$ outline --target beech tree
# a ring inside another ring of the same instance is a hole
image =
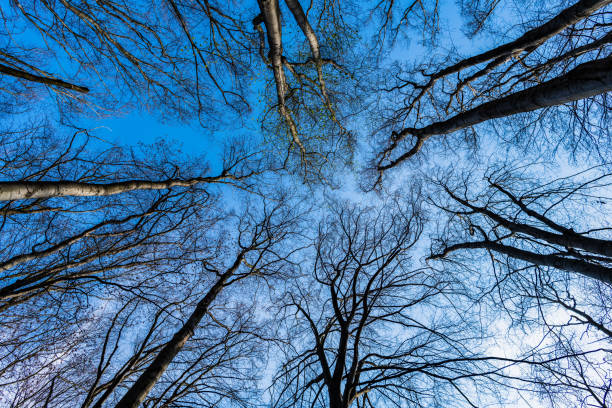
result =
[[[146,153],[156,159],[146,162],[118,148],[102,152],[88,151],[89,137],[85,132],[77,132],[71,138],[45,140],[46,134],[35,128],[30,135],[21,133],[22,138],[17,140],[5,140],[4,149],[10,159],[3,162],[2,174],[5,181],[0,184],[2,203],[2,224],[1,233],[8,244],[2,248],[1,274],[3,283],[0,293],[3,308],[64,285],[93,279],[111,265],[116,267],[133,265],[136,254],[140,250],[139,261],[142,266],[148,257],[161,252],[156,242],[164,242],[163,236],[174,233],[188,219],[214,203],[214,195],[204,189],[214,183],[236,184],[257,170],[249,169],[239,151],[230,152],[225,168],[218,176],[199,176],[207,170],[192,167],[183,159],[169,156],[163,145],[151,148]],[[241,188],[248,188],[248,184],[241,184]],[[156,262],[157,255],[149,260]]]
[[[181,402],[217,406],[224,401],[243,402],[256,379],[243,370],[254,364],[261,335],[257,316],[248,301],[221,295],[231,286],[238,286],[245,293],[254,291],[242,282],[253,274],[262,279],[280,279],[289,252],[281,245],[294,228],[299,206],[290,211],[284,199],[277,197],[272,203],[254,204],[250,211],[234,221],[208,200],[190,209],[191,213],[181,213],[180,202],[172,201],[172,211],[165,210],[164,217],[182,219],[184,224],[167,231],[155,231],[152,242],[138,242],[125,250],[116,244],[109,250],[99,243],[91,253],[98,261],[80,268],[73,266],[70,276],[45,281],[41,289],[29,296],[23,295],[15,302],[6,301],[2,324],[6,334],[3,338],[3,385],[18,406],[61,406],[67,403],[100,407],[116,403],[120,406],[163,406]],[[115,248],[126,253],[123,257],[112,256]],[[113,233],[127,242],[132,238]],[[215,307],[216,298],[222,298],[224,302]],[[227,259],[236,251],[235,259]],[[145,233],[147,224],[141,220]],[[37,314],[41,307],[46,313]]]
[[[571,125],[571,132],[575,132],[570,150],[578,148],[577,135],[597,133],[594,140],[604,139],[593,148],[602,148],[606,141],[607,100],[605,94],[612,89],[612,79],[609,68],[611,62],[605,53],[610,40],[606,21],[608,1],[585,0],[576,2],[549,19],[526,31],[516,39],[471,57],[459,61],[433,73],[427,73],[434,64],[428,61],[412,72],[397,72],[397,83],[390,84],[387,90],[398,94],[403,99],[401,108],[395,107],[382,132],[392,129],[377,157],[375,167],[380,174],[377,183],[381,182],[382,173],[417,154],[428,139],[466,129],[487,121],[565,104],[571,103],[579,118]],[[542,124],[541,116],[534,121]],[[421,83],[419,75],[425,78]]]
[[[443,210],[453,215],[452,220],[459,220],[460,224],[449,228],[449,234],[438,238],[437,249],[433,249],[430,259],[444,258],[457,251],[482,249],[532,264],[549,267],[581,275],[612,285],[612,257],[612,241],[607,239],[608,225],[588,226],[584,223],[588,214],[583,211],[581,219],[568,217],[573,205],[578,206],[577,201],[594,194],[589,200],[599,207],[606,207],[605,187],[609,185],[610,174],[603,168],[600,174],[587,172],[591,179],[581,174],[545,182],[540,185],[533,183],[529,184],[525,177],[515,176],[512,172],[494,171],[485,177],[487,186],[482,194],[466,187],[473,182],[468,176],[455,185],[449,185],[443,181],[438,182],[455,206],[441,205]]]
[[[3,389],[2,403],[17,406],[63,406],[69,404],[100,406],[114,400],[124,386],[148,364],[165,342],[164,337],[176,323],[176,314],[200,293],[202,277],[213,272],[196,268],[204,261],[212,268],[214,258],[221,258],[221,226],[228,226],[228,213],[218,205],[219,188],[232,186],[254,192],[245,178],[259,172],[236,145],[229,150],[224,168],[218,177],[207,177],[204,160],[189,161],[181,153],[161,142],[138,151],[117,147],[106,150],[94,149],[88,131],[79,131],[64,139],[48,133],[51,128],[44,124],[21,132],[4,133],[2,143],[4,155],[0,171],[3,175],[0,237],[2,242],[0,283],[1,345],[0,383]],[[222,313],[217,323],[207,326],[210,343],[198,340],[204,347],[199,355],[189,350],[193,365],[183,371],[193,379],[190,386],[169,377],[163,382],[171,396],[156,395],[158,402],[189,397],[207,372],[231,373],[233,361],[247,360],[244,353],[225,348],[233,344],[240,349],[246,330],[253,323],[238,319],[225,322]],[[98,355],[100,360],[97,372],[92,372],[91,359]],[[222,388],[224,381],[212,381]],[[125,357],[131,347],[134,355]]]
[[[423,218],[415,197],[407,204],[400,204],[398,199],[378,208],[362,208],[337,202],[331,204],[330,213],[319,225],[312,247],[312,262],[303,265],[308,280],[291,288],[284,298],[283,307],[288,347],[272,386],[274,405],[280,407],[299,406],[362,407],[415,405],[430,406],[451,403],[456,406],[475,406],[487,400],[487,387],[480,381],[488,375],[504,377],[503,369],[522,361],[480,354],[481,345],[477,341],[483,328],[471,319],[469,308],[462,309],[463,288],[448,275],[441,274],[432,269],[412,266],[411,253],[422,232]]]
[[[41,84],[55,93],[65,119],[79,114],[112,115],[129,103],[134,108],[151,108],[163,106],[165,116],[175,115],[186,121],[197,119],[207,128],[231,127],[234,122],[244,125],[255,104],[265,101],[260,123],[267,134],[265,138],[279,155],[279,162],[298,172],[308,180],[319,180],[321,167],[327,162],[341,158],[348,162],[353,139],[342,123],[345,112],[339,111],[338,102],[343,100],[344,83],[350,80],[350,69],[345,57],[350,29],[342,19],[344,11],[336,4],[329,6],[324,1],[313,4],[305,11],[299,1],[254,1],[231,6],[224,2],[168,0],[161,3],[145,1],[125,3],[88,1],[18,0],[3,6],[6,46],[0,55],[0,77],[8,87],[3,95],[12,106],[25,102]],[[33,52],[24,31],[40,37]],[[53,58],[66,68],[64,73],[53,73]],[[266,97],[265,90],[268,81],[276,90],[272,98]],[[281,6],[293,22],[281,21]],[[300,32],[301,40],[294,38]]]
[[[149,392],[161,377],[169,365],[194,333],[198,325],[210,309],[211,304],[223,289],[233,283],[246,278],[254,274],[263,275],[278,275],[284,266],[285,256],[281,256],[281,250],[278,245],[283,243],[291,233],[296,220],[296,214],[286,211],[285,204],[282,199],[280,203],[269,209],[264,206],[262,220],[255,223],[251,219],[239,226],[238,245],[240,249],[229,267],[224,271],[219,271],[213,266],[204,266],[219,277],[197,304],[189,318],[159,352],[151,363],[138,378],[118,403],[116,407],[136,407],[140,405]],[[245,271],[241,271],[243,264],[247,267]]]
[[[535,175],[542,171],[542,166],[534,165],[516,169],[491,169],[480,178],[477,172],[432,180],[442,191],[431,200],[447,216],[436,235],[429,259],[442,261],[449,269],[469,269],[477,278],[482,291],[488,293],[517,326],[534,338],[534,332],[540,332],[540,355],[545,358],[562,353],[571,358],[533,366],[533,371],[524,377],[531,378],[536,389],[553,406],[608,406],[610,399],[609,355],[612,323],[610,316],[610,250],[609,227],[605,222],[609,217],[609,198],[610,175],[607,166],[598,166],[576,174],[551,180],[543,180]]]
[[[110,407],[393,406],[509,406],[520,398],[538,398],[548,407],[610,407],[612,391],[610,361],[612,262],[609,217],[610,141],[609,92],[612,88],[610,45],[610,0],[540,2],[492,0],[385,0],[369,2],[276,0],[229,2],[214,0],[11,0],[0,5],[0,257],[0,405],[19,407]],[[121,146],[99,139],[95,129],[104,119],[145,111],[165,122],[196,125],[210,137],[199,151],[226,149],[220,157],[186,154],[172,140],[146,140],[136,148],[131,134]],[[378,187],[378,196],[350,189],[354,172],[361,171],[361,186]],[[454,50],[456,13],[462,17],[465,44]],[[568,163],[588,170],[564,178]],[[511,166],[500,165],[501,156],[522,158]],[[466,41],[472,37],[485,45],[480,53]]]

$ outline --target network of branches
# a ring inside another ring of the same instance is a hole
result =
[[[611,407],[612,403],[612,151],[610,100],[612,88],[612,0],[249,0],[6,0],[0,8],[0,406],[20,408],[365,407]],[[187,134],[202,135],[195,143]]]

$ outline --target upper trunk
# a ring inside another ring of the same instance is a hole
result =
[[[165,371],[174,358],[180,351],[188,340],[194,333],[197,326],[207,312],[211,303],[221,291],[227,281],[235,272],[244,258],[244,252],[241,252],[231,267],[222,275],[199,303],[187,321],[159,353],[155,359],[140,376],[116,406],[118,408],[134,408],[138,407]]]
[[[113,195],[135,190],[153,190],[168,189],[172,187],[189,187],[201,183],[209,183],[218,182],[232,177],[228,175],[213,177],[201,177],[182,180],[183,179],[169,179],[161,181],[133,180],[104,184],[87,183],[71,181],[24,181],[0,182],[0,201],[45,198],[67,196],[104,196]]]
[[[75,91],[82,93],[88,93],[89,89],[86,87],[77,85],[58,79],[36,75],[4,65],[0,64],[0,73],[33,82],[41,83],[47,85],[52,86],[56,86]]]
[[[605,283],[612,284],[612,269],[601,265],[582,260],[547,254],[538,254],[517,248],[490,241],[483,241],[479,242],[469,242],[453,245],[447,248],[440,254],[430,256],[430,259],[441,258],[445,257],[448,253],[462,249],[487,249],[507,255],[513,258],[520,259],[537,265],[548,266],[567,271],[581,274],[590,278],[598,280]]]
[[[460,71],[468,67],[494,59],[504,60],[509,57],[520,52],[533,49],[537,47],[563,30],[575,24],[611,2],[612,0],[582,0],[564,10],[559,14],[544,24],[528,31],[517,39],[475,56],[463,60],[434,74],[431,79],[440,78]]]
[[[406,128],[396,135],[388,152],[394,149],[399,141],[409,135],[415,136],[417,140],[413,148],[388,164],[378,166],[379,170],[385,170],[393,167],[417,153],[422,147],[425,140],[432,136],[451,133],[489,120],[557,105],[594,96],[612,90],[612,57],[588,62],[578,66],[564,75],[496,100],[489,101],[457,115],[445,121],[433,123],[423,128]]]

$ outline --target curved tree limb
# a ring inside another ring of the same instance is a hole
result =
[[[406,128],[393,135],[391,143],[382,153],[378,166],[378,171],[384,171],[395,166],[418,153],[426,140],[432,136],[446,134],[466,128],[493,119],[531,111],[547,107],[559,105],[597,95],[612,90],[612,56],[579,65],[568,73],[527,89],[514,93],[502,98],[487,102],[454,116],[447,120],[433,123],[423,128]],[[383,160],[396,148],[398,143],[408,136],[414,136],[416,140],[412,148],[387,164],[382,164]]]

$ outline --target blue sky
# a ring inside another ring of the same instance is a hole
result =
[[[97,119],[91,118],[83,122],[83,126],[95,130],[96,136],[113,144],[128,146],[133,146],[139,143],[149,144],[160,138],[177,141],[182,151],[191,155],[205,154],[210,161],[211,166],[219,161],[223,149],[220,137],[196,124],[188,124],[175,121],[161,122],[156,115],[135,111],[118,117]]]
[[[222,155],[223,143],[235,134],[250,137],[257,141],[262,140],[261,129],[256,119],[260,114],[257,109],[263,109],[261,104],[252,108],[256,111],[247,115],[242,123],[230,123],[227,127],[214,131],[204,127],[196,120],[186,123],[170,117],[164,121],[159,120],[164,112],[140,110],[136,108],[112,117],[101,117],[92,112],[88,112],[78,120],[78,125],[91,130],[102,148],[105,142],[111,145],[134,146],[140,143],[150,144],[161,138],[170,141],[177,141],[180,145],[180,149],[188,155],[195,156],[205,154],[211,167],[211,173],[218,172]],[[447,49],[454,48],[463,56],[473,55],[491,46],[502,43],[505,39],[484,33],[471,39],[464,35],[463,22],[455,0],[449,0],[440,4],[442,30],[437,53],[445,53]],[[432,51],[420,44],[420,37],[414,36],[409,43],[399,42],[390,58],[408,62],[420,62]],[[342,176],[346,182],[336,194],[353,201],[376,205],[377,198],[374,193],[366,194],[359,190],[358,175],[347,170]],[[492,17],[493,24],[502,23],[499,27],[511,27],[523,18],[517,6],[517,0],[508,0],[501,5],[497,14]],[[402,171],[398,171],[393,188],[405,186],[419,169],[415,171],[413,166],[406,166]],[[49,64],[50,68],[57,69],[58,76],[69,79],[70,65],[68,61],[55,61]],[[481,150],[497,160],[506,154],[492,142]],[[367,135],[368,126],[360,126],[365,119],[359,118],[356,123],[352,123],[362,142]],[[37,35],[26,30],[17,35],[34,44],[41,40]],[[508,343],[508,339],[502,337],[494,346],[495,350],[508,351],[504,348]],[[440,167],[445,167],[451,172],[468,163],[462,162],[453,169],[453,163],[434,163]],[[426,253],[428,242],[423,239],[421,252]],[[497,322],[500,326],[500,332],[506,329],[505,322]],[[562,154],[556,157],[559,162],[567,161]],[[262,83],[256,81],[257,91],[261,92]],[[521,343],[520,332],[514,340]],[[357,155],[371,154],[362,150]],[[96,83],[84,85],[96,87]],[[562,167],[564,173],[570,167]],[[270,72],[264,72],[270,78]]]

